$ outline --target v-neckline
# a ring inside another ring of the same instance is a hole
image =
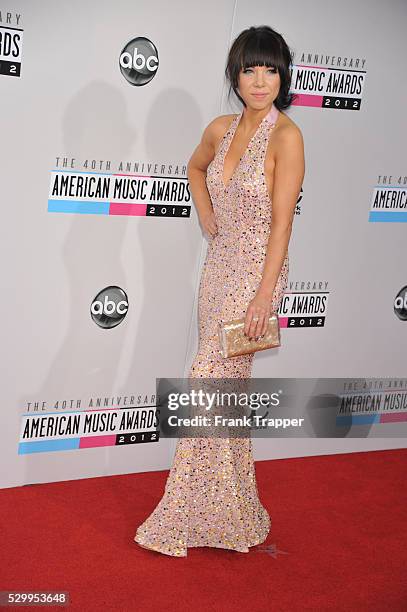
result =
[[[240,112],[238,116],[234,120],[236,123],[234,129],[232,127],[232,135],[226,148],[223,155],[222,168],[221,178],[224,191],[227,191],[236,173],[249,149],[251,144],[258,132],[260,128],[265,121],[270,115],[274,109],[274,104],[269,112],[265,116],[260,122],[253,135],[249,140],[247,145],[243,153],[233,171],[226,185],[224,179],[225,159],[227,154],[231,146],[234,137],[243,115],[243,108]]]

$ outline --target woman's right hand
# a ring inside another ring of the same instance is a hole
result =
[[[200,215],[200,222],[203,230],[213,238],[218,232],[218,229],[215,215],[213,209],[211,209]]]

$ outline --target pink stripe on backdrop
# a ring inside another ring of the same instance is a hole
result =
[[[116,173],[112,175],[115,176],[134,176],[144,178],[152,178],[151,175],[133,174]]]
[[[146,212],[147,204],[135,203],[130,203],[110,202],[109,215],[115,215],[138,216],[146,216]]]
[[[300,94],[296,94],[297,98],[293,101],[293,105],[315,107],[322,107],[323,97],[318,95]]]
[[[407,412],[403,412],[405,413],[386,414],[382,414],[380,418],[380,423],[393,422],[407,421]]]
[[[279,316],[278,318],[279,322],[279,326],[282,328],[287,328],[288,324],[288,317],[281,317]]]
[[[297,67],[312,68],[323,70],[332,70],[335,68],[323,67],[324,66],[308,65],[296,64]]]
[[[79,448],[90,448],[95,447],[114,446],[116,443],[116,435],[107,435],[105,436],[96,436],[84,437],[80,439]]]

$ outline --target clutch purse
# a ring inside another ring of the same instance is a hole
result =
[[[269,316],[267,329],[263,337],[258,340],[250,339],[244,335],[244,325],[245,319],[236,319],[226,322],[218,321],[218,332],[221,355],[225,358],[251,353],[271,348],[280,346],[280,331],[278,315],[274,313]]]

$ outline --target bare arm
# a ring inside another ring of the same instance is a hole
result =
[[[299,129],[290,126],[281,137],[276,158],[272,196],[272,220],[262,280],[259,287],[258,292],[268,299],[271,299],[286,255],[291,234],[295,209],[305,172],[304,151],[302,135]]]
[[[205,128],[200,142],[194,151],[187,165],[187,173],[192,195],[197,211],[200,222],[205,232],[213,236],[217,233],[217,225],[209,193],[206,184],[206,171],[215,154],[215,144],[225,130],[225,117],[222,116],[215,119]]]
[[[295,208],[305,173],[304,146],[301,131],[295,126],[288,126],[280,135],[276,154],[272,195],[272,221],[262,278],[255,297],[250,303],[246,314],[245,331],[249,337],[257,337],[265,333],[273,294],[286,255],[291,234]],[[258,317],[258,321],[253,321],[253,317]]]

